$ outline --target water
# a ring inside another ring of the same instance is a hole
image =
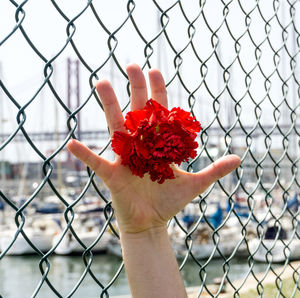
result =
[[[41,279],[41,274],[39,268],[39,258],[35,256],[5,256],[0,262],[0,297],[7,298],[24,298],[31,297],[39,283]],[[85,268],[84,262],[80,256],[60,256],[54,255],[49,258],[51,266],[48,276],[50,281],[60,294],[65,298],[70,293],[84,272]],[[98,255],[94,256],[91,268],[98,280],[104,285],[108,284],[117,271],[121,263],[120,259],[116,257],[107,255]],[[79,298],[86,297],[91,298],[100,296],[101,289],[88,273],[73,296]],[[186,286],[200,286],[199,268],[194,262],[190,261],[183,267],[182,273]],[[229,276],[232,280],[244,277],[247,273],[249,269],[248,265],[245,259],[233,259],[230,263],[230,267]],[[123,270],[118,278],[108,290],[110,296],[128,294],[129,290],[125,274]],[[207,276],[207,284],[211,283],[214,278],[223,276],[223,264],[222,260],[212,260],[206,268]],[[50,297],[57,297],[48,286],[45,282],[41,288],[37,296],[41,298]],[[258,272],[266,269],[266,264],[258,264],[254,266],[254,271]]]

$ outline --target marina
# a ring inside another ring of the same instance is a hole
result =
[[[41,183],[34,179],[22,179],[18,190],[14,188],[15,180],[7,179],[3,188],[4,196],[0,200],[0,295],[6,298],[20,297],[20,287],[24,297],[31,297],[35,292],[42,297],[53,297],[52,285],[63,297],[100,297],[109,297],[129,295],[129,287],[122,263],[122,254],[120,242],[117,236],[118,228],[110,203],[110,194],[99,178],[94,178],[101,195],[90,187],[84,192],[85,186],[89,184],[89,177],[79,172],[64,177],[61,184],[56,178],[52,180],[55,187],[61,186],[58,196],[47,183],[38,194],[32,195]],[[272,192],[268,192],[254,184],[247,183],[245,189],[255,189],[250,196],[240,189],[229,196],[216,186],[191,202],[169,222],[168,229],[170,239],[179,264],[186,288],[200,288],[204,285],[218,291],[222,280],[222,287],[232,290],[231,283],[243,284],[245,280],[256,279],[256,275],[262,276],[271,269],[284,268],[286,260],[300,260],[300,244],[296,234],[300,234],[299,215],[300,206],[298,193],[292,189],[285,203],[279,190],[274,188]],[[225,181],[223,185],[230,185],[231,177],[229,181]]]
[[[30,297],[38,285],[41,279],[41,273],[38,265],[40,257],[29,255],[27,256],[17,256],[4,258],[0,263],[0,292],[4,298],[11,298],[20,297],[20,290],[22,287],[22,297]],[[54,255],[49,258],[51,265],[48,277],[50,281],[65,298],[72,290],[85,270],[85,264],[80,256],[62,256]],[[102,254],[93,256],[91,269],[99,281],[103,282],[103,286],[108,285],[121,264],[121,260],[117,257]],[[182,274],[186,287],[199,287],[202,283],[199,274],[200,267],[191,261],[188,261],[182,270]],[[101,288],[88,273],[81,285],[72,297],[99,297],[101,292]],[[247,275],[250,269],[245,259],[233,259],[230,263],[230,269],[228,275],[231,280],[241,279]],[[206,282],[211,285],[216,277],[222,277],[224,272],[222,259],[214,259],[209,265],[205,266],[205,272],[207,273]],[[123,270],[117,279],[109,289],[109,294],[113,296],[129,294],[129,290],[126,276]],[[39,293],[39,297],[54,297],[52,292],[45,282]],[[266,271],[267,264],[261,263],[255,265],[253,269],[256,273]],[[278,264],[272,267],[277,268]]]
[[[279,220],[275,221],[274,216],[279,217],[281,210],[280,202],[275,201],[271,209],[266,205],[263,194],[255,197],[255,204],[252,210],[248,209],[247,200],[236,195],[233,205],[225,204],[226,199],[221,197],[221,192],[215,192],[219,199],[206,203],[205,213],[201,213],[199,209],[199,198],[196,198],[171,221],[168,228],[169,236],[178,260],[186,259],[190,253],[194,258],[202,260],[237,256],[245,258],[252,256],[254,260],[261,262],[267,262],[271,256],[273,262],[284,262],[287,256],[292,260],[299,260],[300,243],[295,234],[300,231],[299,218],[299,197],[297,193],[287,202],[290,213],[284,213]],[[94,254],[104,254],[122,257],[116,221],[108,204],[95,194],[83,196],[80,200],[65,189],[63,199],[53,195],[41,195],[32,202],[26,202],[26,197],[13,196],[11,202],[17,208],[25,210],[18,214],[2,200],[0,210],[0,256],[19,255],[81,255],[90,251]],[[105,194],[109,199],[109,193]]]

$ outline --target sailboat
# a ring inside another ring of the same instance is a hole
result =
[[[82,254],[85,250],[91,246],[92,253],[105,253],[107,250],[107,246],[110,241],[111,237],[106,231],[97,242],[96,241],[100,235],[101,231],[101,225],[99,225],[99,221],[97,224],[97,218],[90,218],[83,222],[72,225],[75,231],[77,236],[84,245],[84,246],[77,240],[69,229],[64,236],[63,232],[58,233],[53,237],[52,244],[53,246],[57,246],[54,252],[59,255]]]
[[[51,249],[53,236],[56,234],[59,229],[59,227],[55,221],[52,218],[43,216],[45,217],[39,219],[35,219],[31,224],[23,226],[23,230],[26,236],[37,249],[44,253],[48,252]],[[0,251],[5,253],[7,255],[22,255],[38,253],[36,251],[28,242],[23,236],[21,232],[19,234],[16,227],[8,226],[6,229],[0,232]]]
[[[293,226],[292,222],[295,222],[295,218],[293,218],[288,214],[276,221],[273,217],[268,220],[264,223],[264,234],[262,239],[256,237],[250,240],[249,241],[249,249],[252,256],[255,261],[264,262],[269,262],[278,263],[285,262],[287,259],[292,260],[300,260],[300,240],[298,236],[300,231],[299,218],[298,221],[297,227]],[[300,203],[298,198],[298,194],[296,194],[292,199],[287,202],[287,207],[291,213],[294,209],[295,214],[297,214],[299,209]],[[297,234],[293,232],[296,227]],[[277,211],[281,213],[281,208]]]
[[[247,252],[246,244],[241,233],[241,226],[237,224],[225,224],[222,228],[218,229],[222,223],[223,217],[223,210],[218,202],[215,212],[210,215],[206,216],[209,224],[205,221],[203,219],[191,236],[192,240],[187,247],[185,241],[186,234],[177,228],[171,229],[170,236],[173,247],[178,258],[185,258],[189,248],[193,256],[199,259],[205,259],[211,257],[215,258],[223,256],[228,257],[236,250],[238,256],[244,256]]]

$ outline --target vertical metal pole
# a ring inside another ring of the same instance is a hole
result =
[[[67,104],[69,109],[72,110],[71,103],[71,60],[69,57],[67,60]],[[67,165],[70,166],[71,164],[71,154],[67,149]]]
[[[62,178],[61,156],[59,152],[57,155],[57,172],[58,190],[60,194],[61,192],[63,187]],[[54,105],[55,113],[55,128],[56,144],[57,149],[59,146],[59,118],[58,103],[55,99]],[[57,82],[56,78],[55,65],[56,64],[55,61],[52,63],[54,71],[52,76],[53,84],[54,88],[56,89]]]
[[[297,114],[297,104],[300,100],[300,96],[298,94],[299,89],[296,83],[300,78],[300,74],[299,67],[297,69],[297,66],[294,70],[294,75],[293,82],[292,87],[293,85],[293,90],[292,94],[293,98],[293,109],[295,109],[296,115],[295,124],[296,129],[299,122],[299,111]],[[295,131],[293,131],[293,144],[292,149],[294,153],[294,161],[299,156],[300,150],[300,141]],[[299,49],[297,41],[298,37],[299,37],[296,32],[295,27],[293,30],[293,40],[292,45],[293,45],[292,49],[295,54],[296,63],[298,62],[299,64],[300,60],[298,55],[296,55],[296,54]],[[297,175],[296,178],[299,182],[300,178],[300,165],[298,161]],[[294,21],[292,22],[295,22],[295,18]],[[299,209],[297,210],[300,210],[300,206]]]
[[[5,159],[5,155],[3,150],[1,150],[0,153],[1,153],[0,157],[1,167],[1,182],[3,189],[6,184],[6,168]],[[4,107],[3,103],[2,88],[0,91],[0,135],[3,135],[4,133],[3,125],[5,121],[4,116],[4,110],[3,112]],[[2,63],[0,60],[0,79],[2,79]],[[1,141],[0,144],[2,143]]]
[[[285,80],[287,76],[286,74],[287,72],[287,58],[284,51],[286,49],[284,48],[283,48],[280,55],[280,60],[282,68],[281,68],[283,80]],[[289,119],[288,114],[288,109],[287,104],[284,103],[283,105],[282,112],[282,124],[283,126],[288,123]],[[285,25],[285,18],[286,20],[285,14],[285,10],[284,1],[282,1],[280,5],[281,5],[281,13],[282,21]],[[288,92],[287,92],[285,100],[288,101]],[[282,38],[282,42],[284,42],[283,38],[283,34],[281,34]],[[284,93],[283,92],[282,97],[284,97]],[[282,92],[284,91],[282,87]]]
[[[161,58],[160,54],[161,56],[161,47],[160,38],[158,38],[157,41],[157,66],[159,70],[163,70],[161,69],[162,67]],[[161,28],[160,19],[160,13],[161,12],[157,11],[157,32],[159,32]]]
[[[296,79],[300,78],[296,74],[300,74],[297,70],[299,69],[295,67],[294,72],[294,77],[296,77],[292,79],[292,105],[293,109],[296,109],[297,104],[297,100],[299,100],[300,98],[298,97]],[[298,155],[300,147],[300,142],[298,139],[297,135],[293,130],[292,137],[292,151],[294,154],[293,158],[296,159]],[[294,28],[292,35],[292,53],[294,53],[295,54],[294,59],[298,59],[296,53],[298,48],[297,41],[297,37],[298,37]],[[297,127],[297,123],[299,119],[299,118],[296,110],[295,123],[295,127]],[[298,169],[298,178],[296,177],[298,180],[300,176],[300,169]],[[295,19],[292,21],[295,22]]]
[[[79,60],[74,61],[73,62],[75,65],[75,89],[74,89],[76,97],[77,105],[78,108],[80,105],[80,87],[79,80],[80,82],[79,64]],[[77,130],[77,136],[80,141],[81,139],[81,121],[80,112],[76,114],[77,120],[77,125],[78,123]],[[75,164],[75,168],[77,171],[81,171],[82,169],[82,164],[78,161],[80,160],[76,159]],[[81,179],[79,174],[79,184]]]
[[[76,89],[75,89],[77,101],[77,107],[81,106],[80,105],[80,83],[79,85],[80,79],[79,64],[79,60],[77,60],[75,61],[76,67]],[[78,113],[76,117],[77,117],[78,125],[78,139],[81,140],[81,128],[80,113]]]
[[[71,111],[74,111],[76,106],[76,108],[80,106],[80,81],[79,62],[78,60],[74,60],[74,62],[71,58],[67,58],[67,92],[68,106]],[[76,113],[77,123],[77,137],[80,141],[81,137],[81,128],[80,113],[78,113],[77,115]],[[68,151],[68,157],[67,162],[68,160],[68,165],[71,165],[72,160],[71,155]],[[81,164],[77,161],[73,166],[77,170],[79,170]],[[76,101],[76,103],[73,103],[74,98]]]

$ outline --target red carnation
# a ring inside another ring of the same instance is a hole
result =
[[[185,111],[180,108],[174,108],[170,111],[152,99],[148,100],[144,109],[135,111],[128,112],[125,118],[125,127],[129,132],[115,132],[112,138],[112,147],[115,153],[120,155],[122,164],[129,167],[134,175],[143,177],[145,173],[149,173],[151,180],[162,184],[166,179],[174,179],[173,169],[169,166],[173,163],[180,165],[183,162],[188,161],[188,158],[196,158],[196,149],[198,145],[195,139],[197,134],[201,129],[201,125],[190,113]]]

